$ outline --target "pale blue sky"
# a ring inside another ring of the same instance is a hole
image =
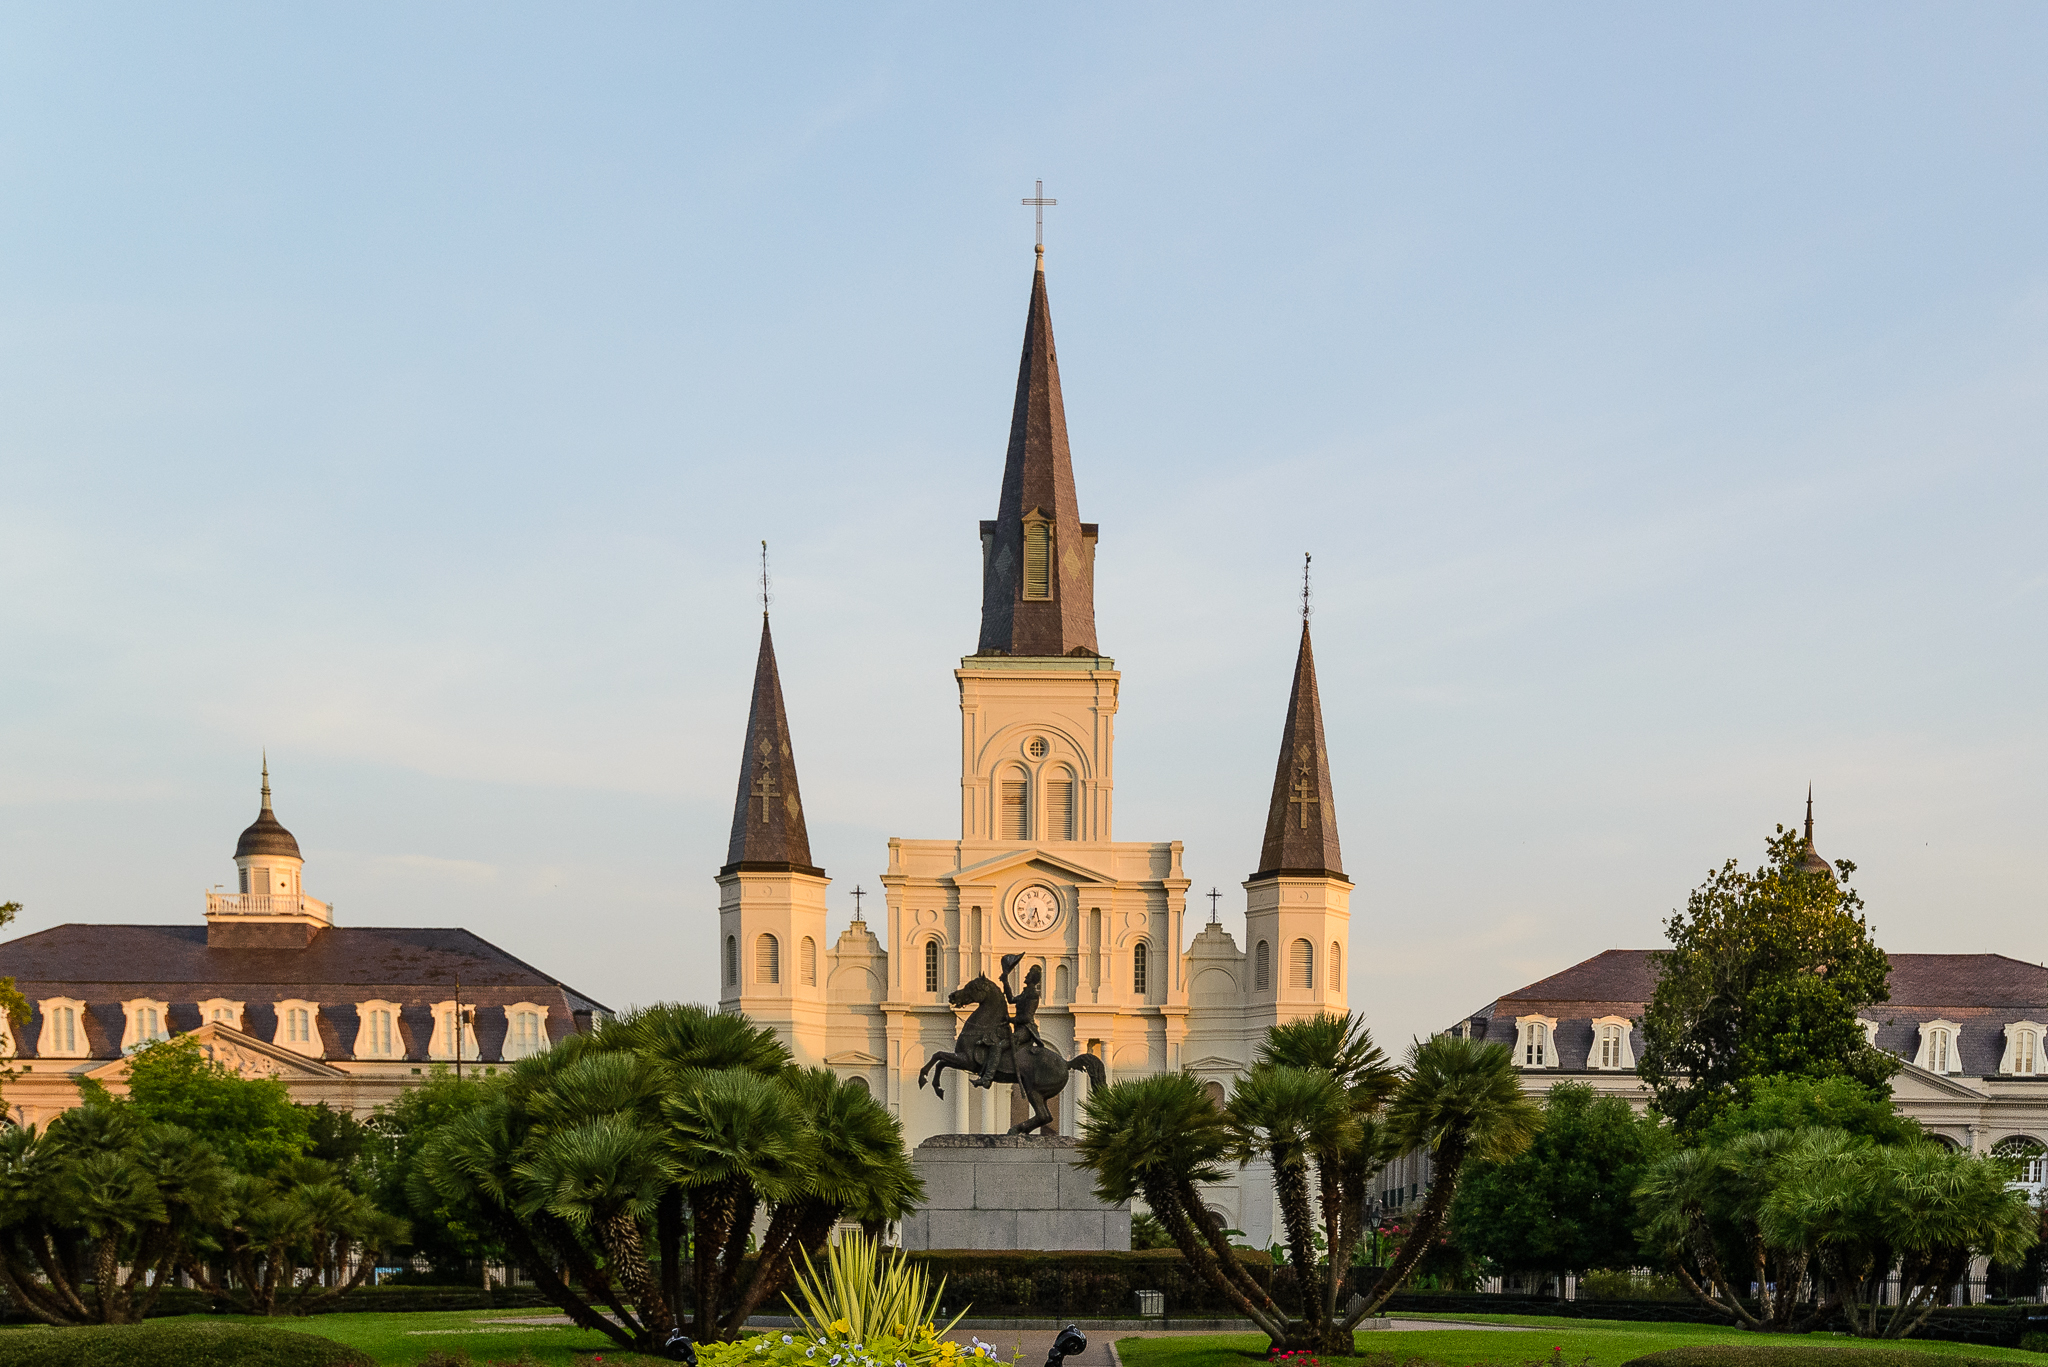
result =
[[[2044,496],[2048,496],[2048,10],[2022,5],[1102,7],[490,6],[0,7],[0,897],[26,902],[21,930],[74,921],[194,922],[254,809],[258,746],[269,746],[279,809],[342,921],[465,924],[611,1005],[713,994],[713,915],[753,663],[755,544],[774,545],[777,637],[816,856],[831,874],[835,933],[897,836],[958,834],[956,662],[976,641],[978,520],[993,515],[1030,271],[1030,183],[1046,180],[1048,264],[1083,517],[1100,523],[1100,641],[1125,672],[1116,834],[1187,842],[1186,871],[1240,923],[1284,707],[1300,553],[1317,554],[1317,642],[1354,911],[1352,1001],[1392,1043],[1606,947],[1647,945],[1710,864],[1760,845],[1817,784],[1823,853],[1853,859],[1885,945],[2047,957]]]

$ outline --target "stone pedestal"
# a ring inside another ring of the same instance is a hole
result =
[[[903,1247],[913,1249],[1104,1251],[1130,1249],[1131,1212],[1128,1203],[1110,1206],[1093,1195],[1093,1175],[1073,1162],[1079,1142],[1070,1137],[955,1134],[929,1137],[912,1152],[912,1166],[926,1188],[925,1205],[902,1222]]]

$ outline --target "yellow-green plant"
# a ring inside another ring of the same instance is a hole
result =
[[[957,1367],[970,1359],[994,1360],[996,1348],[977,1339],[966,1349],[944,1337],[955,1328],[965,1311],[941,1326],[936,1323],[944,1282],[933,1283],[926,1269],[897,1253],[885,1253],[875,1239],[851,1233],[826,1249],[822,1270],[804,1254],[801,1269],[794,1273],[795,1295],[785,1297],[798,1322],[791,1331],[771,1331],[732,1343],[699,1345],[700,1367]]]

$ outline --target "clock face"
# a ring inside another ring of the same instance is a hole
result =
[[[1050,928],[1058,918],[1060,910],[1059,902],[1052,891],[1042,885],[1032,885],[1018,893],[1012,902],[1012,914],[1018,925],[1026,931],[1041,932]]]

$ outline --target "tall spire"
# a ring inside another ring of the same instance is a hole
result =
[[[761,639],[726,866],[721,873],[758,869],[789,870],[821,876],[823,871],[813,866],[801,804],[787,717],[782,694],[766,609]]]
[[[235,854],[236,858],[258,855],[279,855],[297,859],[303,857],[295,838],[280,822],[273,811],[271,790],[268,777],[266,748],[262,755],[260,810],[256,820],[240,834]]]
[[[267,769],[267,747],[264,747],[261,753],[261,811],[269,813],[272,809],[272,798]]]
[[[1807,797],[1803,847],[1801,855],[1795,862],[1794,867],[1802,872],[1827,874],[1832,878],[1834,871],[1826,859],[1818,855],[1814,845],[1813,787],[1809,783],[1809,792]]]
[[[1092,591],[1096,526],[1080,523],[1040,244],[1038,248],[997,518],[981,523],[984,554],[984,592],[978,653],[1030,656],[1091,655],[1098,653]]]
[[[1308,622],[1305,614],[1258,872],[1253,880],[1281,874],[1343,877],[1333,792]]]

